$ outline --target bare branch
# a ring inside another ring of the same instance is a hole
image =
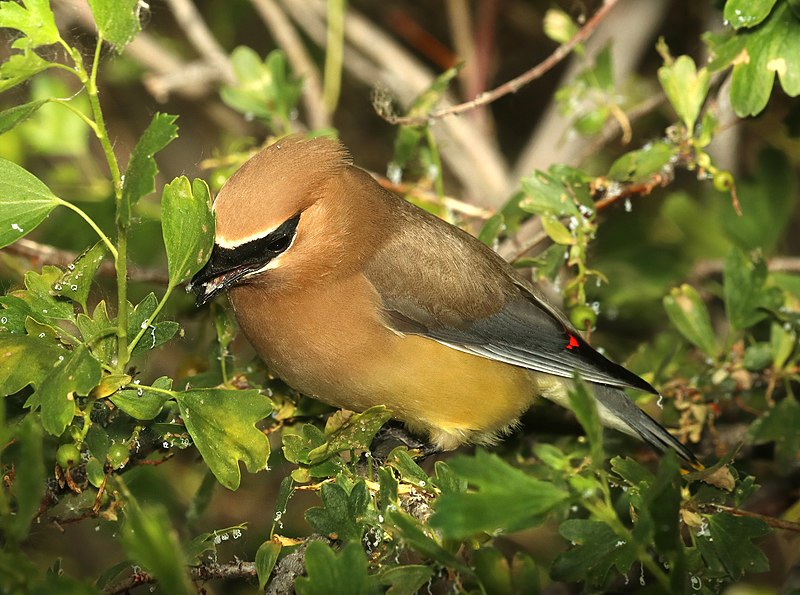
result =
[[[434,81],[434,74],[383,31],[353,9],[349,7],[345,19],[346,56],[344,65],[347,71],[369,85],[382,84],[402,102],[408,104]],[[509,179],[505,160],[495,145],[492,137],[484,134],[468,119],[451,118],[442,121],[433,131],[440,143],[442,157],[467,191],[474,203],[490,208],[499,206],[506,197]],[[326,35],[324,22],[326,11],[325,3],[319,0],[280,0],[294,21],[320,46],[324,47]],[[449,103],[446,97],[443,104]]]
[[[285,52],[295,74],[303,79],[303,100],[311,128],[323,128],[331,125],[330,115],[325,106],[323,99],[322,85],[318,69],[308,53],[297,32],[286,15],[274,0],[250,0],[269,29],[276,43]]]
[[[720,259],[714,260],[701,260],[696,263],[689,276],[690,281],[694,282],[698,282],[709,277],[720,275],[724,272],[724,261]],[[768,270],[772,272],[779,272],[800,273],[800,257],[775,257],[767,261]]]
[[[257,570],[254,562],[236,561],[222,564],[211,562],[189,569],[191,580],[195,582],[200,582],[217,579],[228,580],[257,579]],[[121,581],[104,588],[104,592],[110,595],[117,595],[126,593],[139,586],[147,584],[153,584],[157,582],[153,576],[146,572],[140,571]]]
[[[512,93],[516,93],[519,89],[542,76],[567,57],[576,46],[585,41],[620,0],[606,0],[601,7],[569,41],[561,45],[544,60],[524,73],[490,91],[483,93],[470,101],[437,110],[424,117],[386,117],[390,123],[404,125],[420,125],[446,116],[460,114],[491,103],[504,96]]]
[[[210,63],[216,66],[222,74],[224,82],[231,83],[235,82],[235,76],[228,55],[219,44],[205,23],[197,8],[191,0],[166,0],[178,23],[195,49]]]
[[[7,254],[26,259],[37,266],[47,264],[65,267],[76,259],[79,254],[23,238],[12,244],[0,250],[0,254]],[[132,281],[145,282],[167,285],[169,280],[165,270],[153,269],[139,266],[129,263],[128,268],[128,279]],[[116,277],[116,271],[113,262],[105,259],[98,270],[98,276],[112,278]]]

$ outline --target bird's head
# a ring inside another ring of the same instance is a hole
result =
[[[216,198],[213,206],[216,222],[216,235],[211,257],[207,263],[193,278],[189,287],[197,296],[197,306],[203,305],[220,292],[242,284],[262,284],[273,287],[295,286],[304,279],[317,278],[330,272],[342,258],[342,238],[348,235],[351,196],[342,185],[346,183],[342,174],[352,164],[348,152],[338,141],[327,139],[306,140],[298,136],[292,136],[272,144],[248,160],[225,184]]]

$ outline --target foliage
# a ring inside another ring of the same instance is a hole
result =
[[[800,93],[800,21],[792,0],[726,1],[724,33],[703,36],[713,57],[704,67],[687,55],[673,57],[662,40],[657,80],[676,119],[658,137],[599,164],[578,168],[561,164],[527,174],[506,204],[486,221],[478,237],[490,246],[513,236],[523,222],[536,218],[551,245],[534,258],[519,258],[514,265],[533,268],[537,279],[555,281],[575,325],[591,333],[598,320],[599,303],[630,303],[632,290],[603,265],[603,233],[619,218],[605,209],[675,183],[678,171],[692,172],[691,193],[705,196],[686,207],[677,191],[663,201],[678,224],[661,214],[624,230],[627,241],[646,240],[632,266],[664,314],[648,343],[627,363],[661,391],[662,418],[688,442],[714,445],[716,424],[731,418],[741,426],[746,449],[770,444],[769,460],[731,467],[731,484],[718,480],[726,465],[688,473],[669,452],[655,464],[612,454],[625,450],[618,437],[604,436],[591,392],[577,377],[569,400],[586,438],[515,439],[491,452],[481,449],[429,465],[401,445],[379,461],[368,451],[373,439],[392,414],[382,406],[359,413],[331,411],[291,391],[259,365],[230,354],[236,326],[229,311],[213,306],[202,322],[217,333],[209,352],[186,366],[156,363],[198,326],[188,317],[170,321],[179,288],[209,259],[215,224],[207,182],[182,176],[162,186],[156,216],[161,225],[166,276],[156,293],[129,286],[136,235],[147,228],[149,198],[159,189],[157,157],[178,137],[177,116],[156,112],[128,156],[119,155],[108,129],[98,87],[105,41],[120,55],[141,29],[140,2],[88,0],[97,28],[97,46],[90,56],[59,30],[48,0],[0,1],[0,28],[16,31],[10,55],[0,66],[0,92],[48,79],[48,69],[64,74],[79,91],[69,94],[58,84],[43,84],[36,95],[0,112],[0,135],[38,129],[54,150],[60,144],[44,109],[58,109],[92,133],[105,162],[89,166],[80,134],[68,158],[111,178],[88,191],[97,204],[75,201],[55,176],[35,174],[11,160],[0,157],[0,247],[11,246],[49,220],[66,221],[65,208],[83,221],[73,241],[83,251],[66,267],[47,265],[22,272],[0,302],[0,452],[5,484],[0,492],[0,592],[90,593],[157,581],[165,593],[191,593],[193,580],[218,578],[220,543],[241,537],[244,524],[206,533],[198,528],[218,483],[233,492],[243,484],[241,461],[248,473],[282,479],[270,528],[251,549],[252,571],[237,570],[264,589],[292,556],[304,555],[306,575],[294,582],[297,593],[414,593],[432,583],[471,593],[536,593],[550,580],[583,584],[590,591],[622,590],[633,576],[663,592],[717,592],[770,568],[761,543],[775,518],[740,515],[759,487],[753,473],[784,474],[798,465],[800,409],[795,394],[800,368],[800,283],[796,274],[771,270],[769,258],[778,255],[797,197],[795,162],[774,150],[762,152],[753,176],[739,180],[713,161],[711,145],[723,128],[712,93],[721,93],[741,118],[769,110],[778,87],[790,98]],[[219,91],[225,104],[280,136],[294,129],[302,86],[280,49],[262,58],[249,47],[237,47],[230,56],[233,76]],[[55,559],[47,570],[29,556],[36,526],[92,519],[102,531],[99,540],[118,534],[125,553],[91,583],[67,575]],[[615,85],[609,47],[590,60],[579,46],[582,70],[555,98],[576,133],[595,137],[613,122],[630,129],[625,112],[634,102]],[[419,185],[433,184],[439,213],[445,212],[442,158],[430,122],[400,125],[388,176],[395,184],[424,166]],[[686,242],[680,258],[721,257],[721,282],[686,278],[686,270],[657,281],[652,252],[683,220],[697,243]],[[141,469],[167,469],[180,464],[201,471],[192,502],[179,504]],[[410,104],[409,116],[425,118],[442,99],[460,68],[449,68]],[[549,533],[555,542],[547,556],[500,544],[511,532]],[[298,491],[318,492],[320,504],[303,511],[304,527],[284,532],[283,522]],[[562,44],[580,29],[565,12],[552,9],[545,18],[545,34]],[[215,180],[223,179],[252,152],[241,146],[216,162]],[[102,269],[113,269],[114,287],[95,293]],[[315,535],[310,541],[287,536],[291,532]],[[730,93],[719,85],[720,77],[730,77]]]

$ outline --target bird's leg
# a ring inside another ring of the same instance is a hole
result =
[[[439,451],[434,445],[422,441],[410,433],[404,425],[400,422],[390,421],[381,428],[374,437],[370,446],[370,450],[372,457],[380,463],[384,463],[393,449],[399,446],[406,446],[410,451],[415,450],[421,454],[414,458],[423,459]]]

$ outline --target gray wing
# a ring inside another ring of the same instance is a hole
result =
[[[398,332],[423,336],[459,350],[535,371],[572,379],[575,369],[588,381],[609,386],[624,388],[629,387],[657,394],[651,385],[633,373],[607,359],[586,343],[561,313],[546,301],[535,288],[519,277],[512,267],[486,246],[465,232],[413,207],[398,197],[386,198],[396,200],[395,210],[400,213],[398,224],[386,229],[374,258],[366,264],[365,274],[381,298],[385,323]]]

